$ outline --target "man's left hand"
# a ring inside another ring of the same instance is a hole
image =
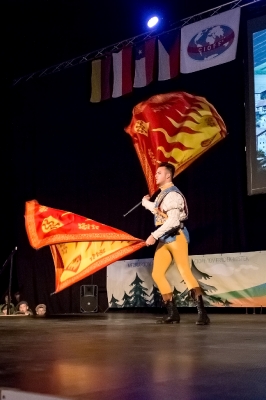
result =
[[[146,241],[146,246],[154,245],[156,241],[156,240],[151,234]]]

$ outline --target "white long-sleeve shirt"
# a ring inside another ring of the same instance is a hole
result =
[[[158,239],[171,229],[180,225],[180,221],[184,220],[187,216],[185,212],[184,205],[184,199],[179,193],[175,192],[169,192],[164,198],[160,205],[160,209],[166,212],[168,218],[166,220],[158,229],[151,233],[153,237],[157,240]],[[155,212],[155,203],[143,198],[142,203],[143,206],[154,214]]]

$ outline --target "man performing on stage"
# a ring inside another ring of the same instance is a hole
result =
[[[153,213],[155,218],[155,224],[158,228],[150,235],[146,241],[147,246],[154,245],[157,239],[159,242],[154,257],[152,276],[160,291],[167,309],[168,315],[163,319],[163,323],[171,323],[180,321],[180,317],[177,309],[173,301],[173,295],[171,287],[165,276],[165,274],[173,258],[174,259],[180,273],[190,292],[192,297],[196,303],[198,312],[198,318],[195,324],[202,325],[206,325],[211,322],[205,310],[202,295],[202,291],[197,281],[193,275],[189,264],[188,251],[189,233],[182,222],[188,218],[188,210],[185,198],[172,181],[175,169],[172,164],[164,162],[159,165],[155,175],[156,183],[161,190],[161,192],[154,202],[149,201],[150,196],[143,196],[142,205]]]

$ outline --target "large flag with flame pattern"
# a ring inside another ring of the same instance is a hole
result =
[[[169,162],[173,164],[175,168],[175,176],[181,172],[203,153],[226,136],[227,134],[226,128],[223,120],[214,107],[205,98],[189,94],[185,92],[175,92],[166,94],[156,95],[147,100],[136,105],[133,110],[133,116],[130,124],[125,130],[132,138],[134,146],[142,166],[143,170],[151,196],[157,189],[154,177],[157,167],[160,162]]]
[[[104,267],[145,246],[145,241],[134,237],[122,231],[76,214],[40,205],[35,199],[26,203],[25,219],[27,235],[31,246],[36,249],[49,245],[52,253],[55,267],[56,282],[55,293],[56,293],[90,275]]]

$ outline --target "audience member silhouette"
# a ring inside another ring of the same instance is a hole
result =
[[[25,315],[29,316],[34,314],[33,313],[31,309],[30,309],[27,301],[20,301],[17,306],[16,309],[18,310],[14,313],[17,315]]]
[[[46,305],[44,304],[41,304],[37,305],[35,309],[36,313],[37,316],[41,317],[45,317],[46,315]]]
[[[9,313],[6,313],[10,315],[14,313],[15,309],[15,307],[13,303],[12,304],[12,299],[10,299],[9,309]],[[6,305],[7,307],[5,308],[7,312],[8,308],[8,303],[9,297],[7,293],[4,298],[4,302],[5,300],[4,304],[1,304],[0,307],[1,308]]]

